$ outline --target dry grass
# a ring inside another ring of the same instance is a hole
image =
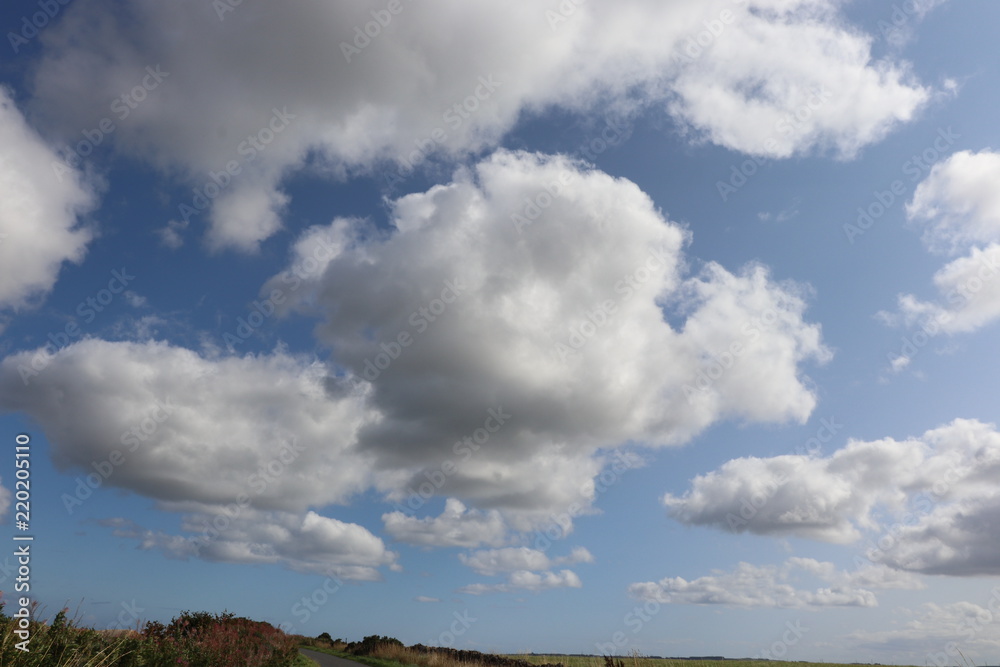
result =
[[[478,667],[483,663],[473,662],[460,662],[447,655],[439,653],[428,653],[415,650],[407,647],[390,644],[386,644],[378,647],[371,655],[375,657],[395,661],[407,665],[412,665],[416,667]]]

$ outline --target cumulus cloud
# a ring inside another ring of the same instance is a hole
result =
[[[767,458],[742,458],[729,461],[716,471],[696,477],[684,496],[665,495],[664,500],[672,516],[683,523],[765,535],[788,535],[841,543],[855,542],[867,534],[877,538],[868,551],[868,558],[896,568],[917,572],[962,576],[1000,573],[1000,562],[989,538],[1000,515],[1000,493],[994,484],[1000,469],[1000,435],[994,425],[971,420],[958,419],[919,437],[900,441],[888,438],[871,442],[852,441],[826,458],[790,455]]]
[[[382,518],[386,532],[396,540],[420,546],[431,547],[463,547],[472,548],[484,545],[501,545],[507,540],[507,527],[499,512],[495,511],[484,512],[468,509],[460,500],[449,498],[442,513],[436,517],[417,518],[399,511],[384,514]]]
[[[169,557],[183,559],[198,557],[213,561],[244,563],[279,563],[295,571],[338,576],[347,579],[372,581],[382,579],[377,566],[396,567],[397,554],[386,549],[383,541],[361,526],[344,522],[309,511],[303,514],[264,512],[235,505],[230,508],[212,508],[185,516],[182,526],[197,536],[173,535],[145,529],[131,521],[119,518],[101,521],[103,525],[111,527],[117,537],[135,539],[142,550],[157,549]]]
[[[572,531],[572,517],[592,511],[596,476],[613,463],[617,447],[681,445],[718,420],[804,421],[817,401],[801,366],[830,358],[817,325],[805,321],[806,289],[771,279],[766,268],[755,264],[733,272],[711,261],[692,273],[683,249],[691,234],[667,219],[638,187],[562,157],[500,152],[444,184],[391,201],[391,228],[384,232],[346,218],[306,230],[293,245],[289,268],[263,285],[261,299],[280,293],[280,315],[317,319],[316,338],[333,356],[326,362],[276,352],[242,357],[190,350],[156,341],[114,342],[86,339],[50,355],[43,350],[17,352],[0,362],[0,406],[32,415],[50,439],[57,467],[90,471],[95,464],[115,468],[106,483],[152,497],[174,510],[210,513],[245,492],[253,510],[303,515],[375,488],[391,502],[407,504],[383,516],[386,534],[421,546],[500,547],[522,544],[513,533],[559,524],[562,536]],[[440,517],[412,514],[434,496],[448,498]],[[567,575],[547,574],[536,582],[512,578],[530,589],[573,580]]]
[[[64,262],[80,262],[94,233],[79,224],[79,218],[97,203],[94,188],[77,169],[66,167],[57,174],[52,165],[61,164],[59,157],[26,122],[7,88],[0,86],[0,263],[4,268],[0,278],[0,308],[21,308],[35,303],[53,287]]]
[[[577,575],[573,571],[565,569],[558,572],[545,572],[539,573],[522,570],[510,573],[505,582],[496,584],[486,584],[480,583],[467,585],[459,589],[458,592],[476,595],[495,593],[512,592],[520,590],[535,592],[558,588],[582,588],[582,583]]]
[[[342,390],[364,393],[383,418],[359,431],[359,449],[375,457],[395,501],[409,495],[450,495],[484,508],[501,509],[524,530],[550,520],[550,512],[589,507],[594,495],[593,479],[606,462],[598,451],[630,440],[652,446],[681,445],[714,421],[726,418],[766,421],[805,420],[816,399],[800,369],[802,362],[828,359],[818,326],[804,321],[805,293],[798,285],[774,283],[764,267],[751,265],[734,274],[714,262],[685,279],[687,231],[666,219],[633,183],[585,168],[564,157],[499,152],[469,171],[460,170],[452,182],[392,202],[392,233],[377,236],[341,221],[307,231],[295,250],[289,270],[267,282],[261,296],[292,282],[297,287],[284,304],[285,311],[321,318],[315,335],[335,352]],[[525,207],[544,193],[545,212],[526,219]],[[663,313],[670,310],[683,322],[674,328]]]
[[[931,251],[963,255],[949,262],[934,274],[933,283],[940,297],[937,301],[925,301],[911,294],[900,295],[898,304],[899,316],[887,320],[902,319],[907,325],[920,324],[931,334],[975,332],[1000,318],[1000,201],[995,185],[1000,175],[1000,154],[985,149],[977,153],[962,151],[935,165],[925,180],[920,183],[907,207],[908,218],[923,229],[923,240]],[[901,370],[906,364],[901,360],[893,370]]]
[[[603,106],[625,114],[648,108],[664,108],[691,137],[755,155],[781,157],[822,149],[847,158],[913,117],[929,97],[929,91],[912,79],[907,63],[872,58],[872,38],[845,24],[837,0],[717,0],[695,3],[661,3],[654,0],[590,1],[564,15],[528,0],[503,4],[450,1],[431,7],[403,4],[401,13],[390,15],[382,3],[276,5],[250,0],[219,17],[214,5],[188,0],[166,6],[134,0],[112,7],[98,0],[84,0],[66,8],[59,22],[40,37],[45,49],[34,80],[38,117],[71,144],[79,142],[79,130],[115,113],[109,102],[140,87],[149,66],[166,73],[123,118],[119,113],[111,140],[119,150],[173,173],[178,170],[197,191],[188,204],[209,217],[209,245],[250,250],[279,229],[286,196],[279,190],[282,176],[305,165],[341,176],[388,162],[404,173],[433,155],[455,157],[496,144],[524,113],[557,107],[579,112]],[[168,226],[163,241],[176,245],[176,233]],[[371,12],[384,14],[381,28]],[[191,210],[178,214],[186,222]]]
[[[966,150],[955,153],[933,167],[927,177],[919,184],[907,206],[907,217],[924,226],[924,240],[931,249],[942,251],[954,251],[963,249],[968,245],[1000,241],[1000,195],[994,186],[1000,174],[1000,154],[986,149],[977,153]]]
[[[945,604],[925,603],[915,609],[900,608],[894,611],[902,620],[894,622],[897,628],[876,631],[862,630],[855,631],[844,638],[853,647],[865,650],[889,649],[898,654],[905,651],[924,661],[934,660],[935,664],[962,661],[985,662],[1000,649],[1000,626],[995,621],[1000,609],[1000,587],[994,587],[987,595],[984,591],[982,605],[966,601]]]
[[[59,469],[90,469],[93,462],[109,461],[112,451],[119,451],[123,462],[116,464],[108,483],[162,500],[225,504],[244,492],[252,497],[255,508],[292,511],[305,509],[311,505],[343,502],[369,484],[365,457],[352,449],[357,430],[371,417],[360,398],[348,396],[332,401],[325,395],[323,365],[281,354],[213,359],[161,342],[128,343],[86,339],[47,356],[43,351],[20,352],[0,362],[0,403],[8,410],[22,410],[42,425],[52,445],[52,457]]]
[[[562,565],[593,562],[593,557],[585,547],[577,547],[567,556],[550,558],[545,551],[524,547],[507,547],[509,548],[476,551],[470,554],[460,554],[459,558],[462,564],[485,576],[491,576],[501,573],[522,570],[536,571],[549,570]]]
[[[670,604],[717,604],[738,607],[810,608],[838,606],[875,607],[878,603],[872,588],[922,588],[919,582],[910,575],[902,574],[882,565],[868,566],[852,572],[838,570],[834,564],[807,558],[791,558],[781,565],[756,566],[742,561],[732,572],[716,571],[712,574],[688,581],[681,577],[665,578],[657,582],[634,583],[629,586],[629,593],[636,598]],[[803,578],[814,578],[827,585],[812,591],[795,586]]]
[[[346,396],[333,401],[324,393],[324,367],[310,360],[291,357],[279,352],[268,356],[212,358],[160,342],[128,343],[89,339],[68,346],[51,356],[42,351],[16,353],[0,362],[0,403],[6,410],[22,410],[41,424],[52,447],[52,458],[58,469],[83,471],[99,478],[103,483],[158,499],[163,509],[189,513],[184,529],[202,535],[209,529],[214,537],[202,546],[198,537],[157,533],[124,524],[115,526],[119,535],[139,540],[141,548],[156,548],[169,555],[241,562],[281,562],[294,569],[319,571],[332,566],[346,578],[374,579],[379,565],[393,565],[395,556],[367,529],[318,514],[308,508],[344,502],[370,483],[370,464],[353,447],[358,427],[372,417],[359,397]],[[71,515],[85,499],[69,484],[60,498]]]

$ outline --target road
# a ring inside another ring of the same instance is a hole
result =
[[[357,662],[331,655],[307,649],[299,648],[300,653],[313,660],[318,663],[321,667],[366,667]]]

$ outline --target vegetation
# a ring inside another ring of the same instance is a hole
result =
[[[23,640],[15,632],[21,628],[19,620],[5,615],[0,601],[0,665],[38,667],[213,667],[220,665],[237,665],[249,667],[288,667],[299,664],[296,639],[265,623],[237,617],[228,613],[214,615],[204,612],[184,612],[168,625],[150,621],[142,629],[102,631],[81,627],[66,618],[66,610],[59,611],[49,624],[33,620],[27,622],[30,639],[25,652],[16,646]]]
[[[29,653],[17,649],[19,620],[5,615],[0,599],[0,665],[34,667],[213,667],[221,665],[238,665],[242,667],[315,667],[316,663],[298,653],[299,646],[353,660],[371,667],[818,667],[813,663],[743,660],[656,658],[643,656],[636,652],[626,656],[548,655],[500,655],[419,645],[406,646],[396,638],[372,635],[355,642],[346,642],[325,632],[315,638],[287,634],[267,623],[236,617],[231,613],[183,612],[167,625],[153,621],[129,630],[97,630],[81,627],[66,617],[66,610],[59,611],[49,624],[33,620],[27,623],[30,634]],[[850,667],[825,664],[821,667]]]

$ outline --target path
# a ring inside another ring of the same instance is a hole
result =
[[[350,660],[308,649],[300,648],[300,653],[313,660],[318,663],[321,667],[366,667],[357,662]]]

